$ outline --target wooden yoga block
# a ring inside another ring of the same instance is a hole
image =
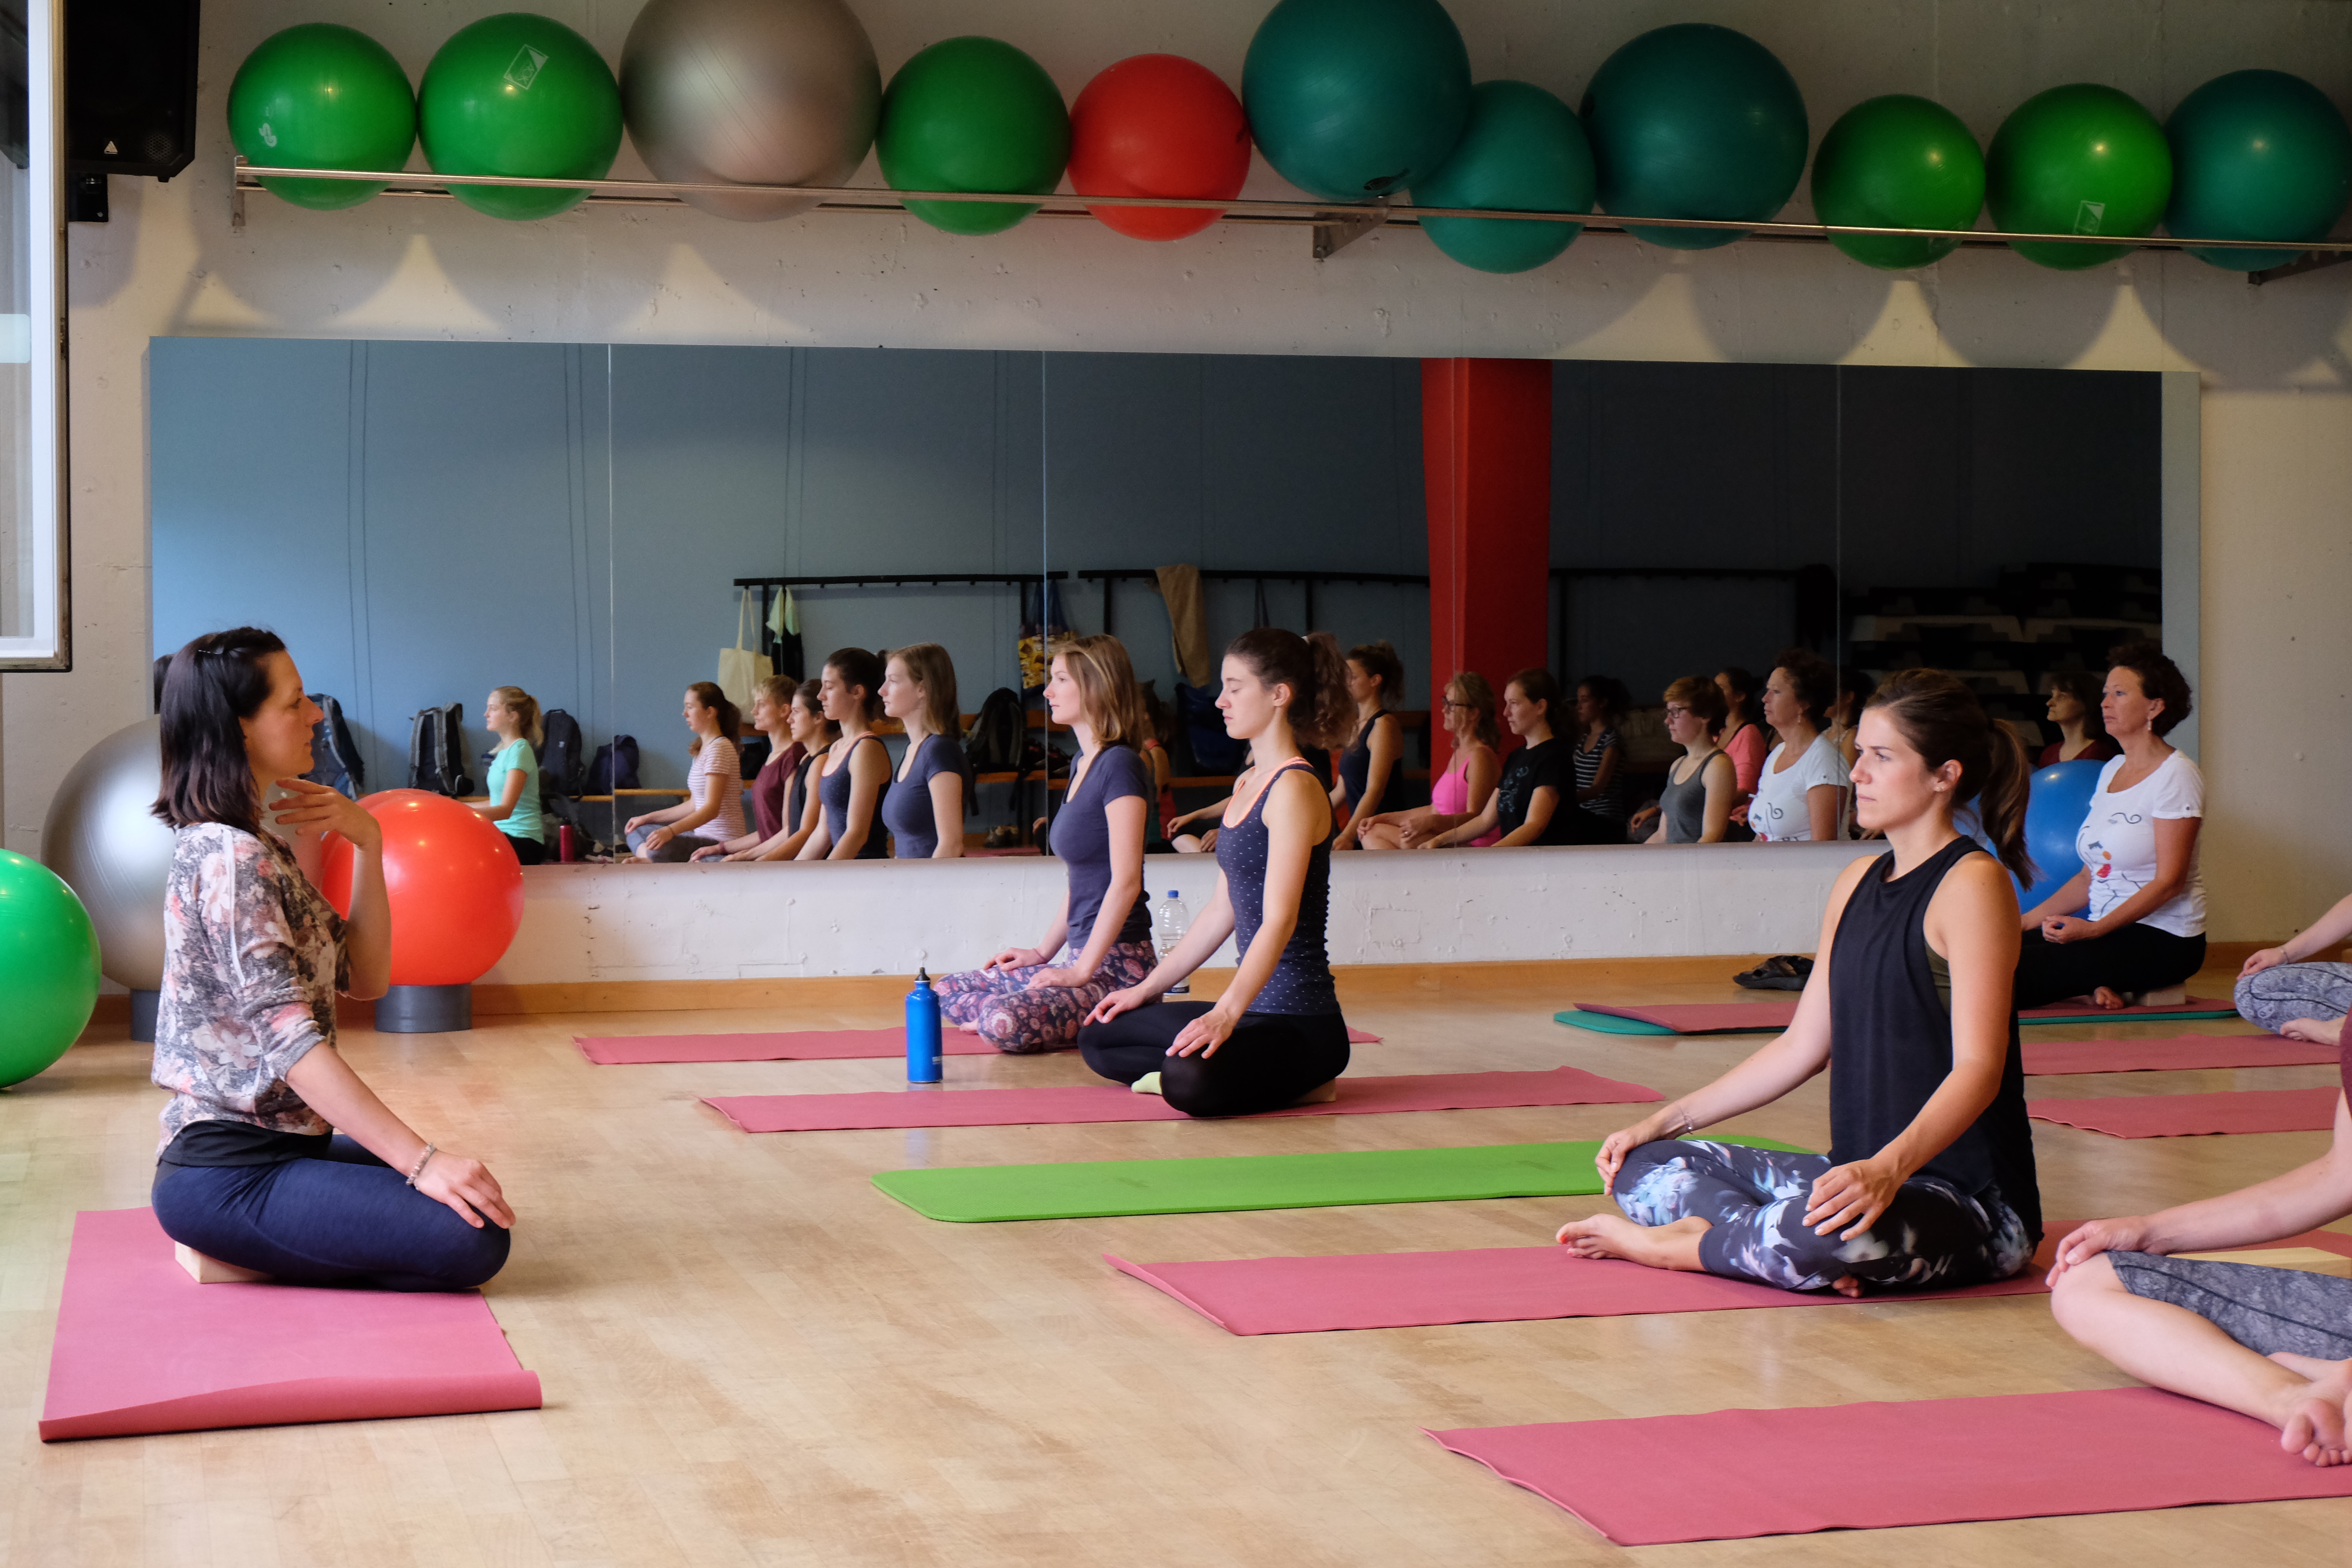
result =
[[[2352,1258],[2322,1249],[2295,1247],[2175,1254],[2178,1258],[2227,1262],[2317,1273],[2352,1279]]]
[[[199,1284],[227,1282],[268,1282],[272,1277],[261,1272],[235,1267],[198,1252],[184,1244],[174,1244],[174,1257],[179,1265]]]

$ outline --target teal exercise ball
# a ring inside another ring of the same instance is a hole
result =
[[[985,37],[959,37],[930,46],[900,66],[883,95],[876,148],[882,175],[894,190],[1049,194],[1061,180],[1071,147],[1070,117],[1058,89],[1041,64],[1009,43]],[[908,202],[907,210],[931,226],[957,235],[987,235],[1011,228],[1037,209],[1039,204]]]
[[[1445,162],[1411,190],[1414,205],[1554,212],[1589,212],[1595,195],[1595,175],[1591,150],[1580,120],[1565,102],[1543,88],[1503,79],[1476,85],[1467,128]],[[1423,217],[1421,226],[1441,251],[1461,264],[1487,272],[1517,273],[1540,266],[1559,255],[1581,231],[1581,224],[1450,217]]]
[[[2352,197],[2352,130],[2328,96],[2301,78],[2279,71],[2251,69],[2223,75],[2197,89],[2176,108],[2164,127],[2174,162],[2174,182],[2166,226],[2173,236],[2231,239],[2278,239],[2297,242],[2293,247],[2271,250],[2196,247],[2189,253],[2221,269],[2248,272],[2283,265],[2301,255],[2301,243],[2326,236]]]
[[[1986,175],[1983,155],[1965,124],[1950,110],[1925,98],[1898,94],[1870,99],[1850,110],[1830,128],[1815,154],[1811,186],[1817,218],[1828,225],[1964,230],[1972,226],[1985,201]],[[1958,247],[1959,239],[1835,234],[1831,242],[1846,256],[1877,268],[1900,271],[1931,265]]]
[[[1599,202],[1612,216],[1769,221],[1792,195],[1804,168],[1810,133],[1805,108],[1794,78],[1769,50],[1741,33],[1714,24],[1690,23],[1660,27],[1629,41],[1603,62],[1589,86],[1580,110],[1596,163]],[[1653,244],[1680,249],[1710,249],[1740,238],[1746,230],[1635,227],[1630,230]]]
[[[1988,200],[1996,226],[2005,232],[2147,237],[2164,216],[2172,184],[2173,161],[2163,132],[2147,110],[2125,92],[2098,84],[2078,83],[2051,89],[2030,99],[2005,120],[1993,138],[1987,158]],[[2087,268],[2126,255],[2136,247],[2012,241],[2015,251],[2042,266],[2066,270]]]
[[[1473,94],[1467,53],[1458,27],[1438,0],[1280,0],[1255,32],[1245,55],[1242,96],[1252,135],[1276,172],[1305,193],[1326,199],[1360,202],[1416,185],[1448,157],[1469,121]]]
[[[623,105],[613,72],[589,40],[558,21],[529,13],[506,13],[484,18],[454,33],[428,63],[419,93],[419,130],[426,157],[435,173],[549,179],[602,179],[611,169],[623,135]],[[461,202],[490,216],[511,219],[539,219],[564,212],[586,197],[585,190],[456,185],[451,192]]]
[[[34,858],[0,849],[0,1088],[30,1079],[55,1063],[71,1047],[89,1020],[100,988],[100,956],[94,927],[80,900],[62,879]]]
[[[228,91],[227,118],[234,144],[250,165],[397,172],[405,164],[415,139],[416,110],[414,92],[401,66],[383,45],[356,29],[333,24],[311,23],[289,27],[264,40],[241,64]],[[385,183],[264,178],[262,187],[293,205],[315,210],[334,210],[360,205],[385,188]]]

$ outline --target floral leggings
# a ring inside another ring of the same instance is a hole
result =
[[[2234,1002],[2242,1017],[2276,1035],[2285,1023],[2298,1018],[2332,1023],[2352,1011],[2352,964],[2309,962],[2277,965],[2238,982]]]
[[[1038,967],[974,970],[943,976],[935,983],[945,1018],[973,1028],[1003,1052],[1017,1054],[1040,1052],[1072,1046],[1087,1016],[1110,993],[1134,985],[1147,977],[1158,962],[1149,942],[1115,942],[1093,977],[1075,987],[1029,986],[1030,978],[1041,972]],[[1056,965],[1067,965],[1078,956],[1067,944],[1056,957]]]

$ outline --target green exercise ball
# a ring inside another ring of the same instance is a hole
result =
[[[1071,142],[1068,111],[1052,79],[1034,58],[1006,41],[968,35],[944,40],[916,54],[896,72],[884,94],[876,146],[882,175],[892,189],[1049,194],[1058,184],[1068,159]],[[1013,226],[1037,209],[1037,204],[908,202],[908,211],[945,233],[973,236],[997,233]]]
[[[71,1047],[89,1020],[99,991],[100,957],[94,927],[80,900],[63,880],[34,858],[0,849],[0,1088],[21,1082],[49,1068]]]
[[[1986,177],[1983,155],[1965,124],[1948,110],[1925,98],[1897,94],[1870,99],[1844,113],[1828,131],[1815,153],[1811,187],[1817,217],[1826,224],[1889,227],[1968,229],[1984,204]],[[1925,267],[1950,254],[1961,242],[1958,239],[1832,234],[1832,244],[1850,258],[1881,269],[1900,270]]]
[[[420,133],[427,160],[436,173],[536,178],[602,178],[609,172],[620,144],[624,124],[619,90],[610,68],[587,39],[558,21],[529,13],[506,13],[484,18],[454,33],[428,63],[418,96]],[[585,191],[457,185],[451,192],[460,202],[493,216],[513,219],[542,218],[564,212],[586,197]]]
[[[2172,184],[2172,156],[2160,126],[2141,104],[2117,89],[2080,82],[2051,89],[2028,100],[2005,120],[1993,138],[1987,159],[1988,202],[1996,226],[2000,231],[2140,237],[2150,234],[2165,212]],[[2084,269],[2126,255],[2136,247],[2013,241],[2012,249],[2038,264],[2056,269]]]
[[[415,138],[415,100],[407,78],[391,53],[373,39],[349,26],[314,22],[287,28],[264,40],[241,65],[229,89],[227,118],[234,144],[250,165],[396,171],[405,164]],[[316,210],[333,210],[360,205],[385,188],[383,183],[264,178],[263,187],[293,205]]]
[[[1564,101],[1539,87],[1513,79],[1481,82],[1474,90],[1469,124],[1446,161],[1411,190],[1415,205],[1534,211],[1590,212],[1596,190],[1593,160],[1580,121]],[[1538,267],[1559,256],[1581,231],[1581,224],[1425,216],[1421,227],[1443,252],[1459,263],[1484,271],[1512,274]]]
[[[1762,221],[1773,218],[1792,195],[1804,168],[1810,133],[1805,107],[1794,78],[1767,48],[1741,33],[1713,24],[1691,23],[1660,27],[1632,39],[1604,61],[1591,81],[1580,110],[1595,159],[1600,204],[1612,215]],[[1743,229],[1635,228],[1631,231],[1658,246],[1693,250],[1716,247],[1742,237]]]
[[[1419,184],[1449,156],[1468,121],[1473,96],[1469,60],[1459,29],[1438,0],[1279,0],[1254,34],[1244,62],[1243,99],[1253,138],[1276,171],[1297,188],[1324,199],[1360,202]]]
[[[2221,76],[2196,89],[2176,108],[2164,126],[2174,161],[2174,181],[2166,226],[2172,235],[2193,237],[2308,241],[2326,237],[2352,196],[2352,129],[2327,96],[2304,79],[2273,70],[2249,69]],[[2224,270],[2246,272],[2284,265],[2302,254],[2299,246],[2273,250],[2194,248],[2189,253]]]

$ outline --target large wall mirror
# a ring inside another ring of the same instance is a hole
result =
[[[59,669],[70,664],[65,468],[63,257],[64,225],[60,116],[59,9],[45,0],[0,0],[0,670]]]
[[[1209,646],[1258,623],[1332,631],[1344,647],[1385,639],[1402,659],[1412,788],[1426,792],[1430,656],[1419,362],[1371,358],[163,339],[152,343],[154,648],[164,653],[202,630],[252,620],[286,635],[313,689],[337,695],[359,739],[371,788],[406,784],[412,715],[462,703],[476,751],[483,695],[509,683],[580,719],[592,747],[619,733],[638,740],[643,790],[677,790],[688,763],[679,697],[739,641],[807,676],[835,647],[946,646],[968,715],[995,689],[1022,689],[1021,639],[1042,626],[1119,634],[1142,677],[1172,706],[1181,679],[1159,568],[1196,567]],[[1958,671],[2039,752],[2053,675],[2098,668],[2112,642],[2161,632],[2167,608],[2165,447],[2196,435],[2167,425],[2158,374],[1564,362],[1554,365],[1549,647],[1529,651],[1573,686],[1591,675],[1625,684],[1629,805],[1652,794],[1674,754],[1659,713],[1670,681],[1738,665],[1762,674],[1790,644],[1871,674],[1921,662]],[[1052,798],[1051,776],[984,782],[971,833],[1018,837]],[[1214,798],[1217,760],[1195,756],[1180,724],[1171,745],[1192,805]],[[267,461],[239,445],[257,430],[272,435]]]

